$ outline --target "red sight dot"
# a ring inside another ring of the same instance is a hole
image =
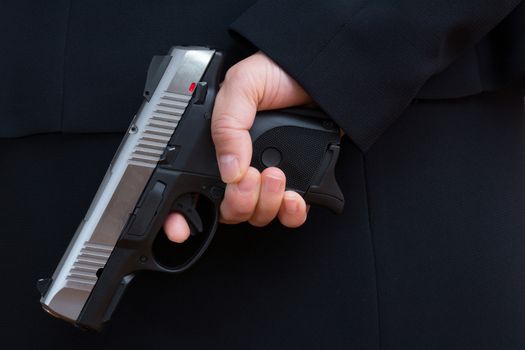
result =
[[[196,87],[196,83],[194,82],[192,82],[189,87],[188,90],[190,93],[194,93],[192,92],[194,91]]]

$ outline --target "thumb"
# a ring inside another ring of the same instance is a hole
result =
[[[227,73],[224,81],[216,97],[211,124],[212,138],[215,146],[219,168],[222,180],[226,183],[234,183],[239,181],[247,170],[251,160],[252,148],[252,142],[248,131],[253,123],[257,109],[258,102],[257,95],[257,86],[252,78],[248,78],[247,74],[254,75],[253,71],[242,74],[241,68],[234,66]]]
[[[217,95],[214,107],[211,126],[212,136],[215,145],[221,178],[226,183],[236,183],[245,175],[250,163],[252,154],[252,142],[248,131],[252,126],[257,110],[284,108],[311,102],[311,99],[303,89],[274,62],[263,53],[259,52],[238,63],[229,69],[222,86]]]

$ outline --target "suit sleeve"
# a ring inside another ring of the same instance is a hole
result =
[[[273,59],[305,88],[313,98],[340,126],[363,151],[367,150],[407,107],[427,80],[444,69],[468,48],[472,46],[507,16],[522,0],[401,0],[397,1],[387,0],[374,1],[360,0],[268,0],[257,2],[232,24],[231,29],[247,39]]]

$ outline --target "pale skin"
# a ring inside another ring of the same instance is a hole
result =
[[[259,52],[230,67],[216,98],[212,116],[211,130],[222,180],[227,184],[223,201],[220,206],[220,222],[228,224],[247,222],[258,227],[265,226],[277,217],[283,225],[292,228],[301,226],[305,222],[307,214],[307,205],[300,195],[292,191],[285,191],[286,181],[285,175],[280,169],[273,167],[265,169],[262,173],[250,166],[252,151],[252,142],[248,131],[252,125],[257,111],[284,108],[312,103],[311,98],[302,87],[265,54]],[[165,221],[164,229],[170,241],[182,243],[189,237],[190,229],[184,217],[178,213],[171,213]]]

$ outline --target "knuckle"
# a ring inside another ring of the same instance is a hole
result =
[[[243,79],[244,73],[243,74],[244,68],[243,64],[244,63],[240,62],[228,69],[225,75],[225,80],[224,78],[225,83],[229,83],[232,82],[234,83],[239,80]]]
[[[240,222],[232,211],[226,209],[222,207],[221,208],[221,217],[225,220],[230,223],[236,223]]]
[[[239,135],[238,130],[236,130],[232,121],[232,118],[219,118],[214,124],[211,130],[212,137],[215,142],[221,143],[225,143],[237,140],[239,139]]]
[[[257,95],[257,92],[260,87],[261,81],[263,75],[261,72],[260,65],[251,63],[248,61],[241,61],[233,66],[226,72],[222,88],[227,87],[228,90],[235,91],[241,98],[250,99],[255,98],[254,95]]]
[[[227,132],[233,128],[234,126],[234,118],[231,116],[224,113],[219,113],[221,114],[215,114],[212,120],[211,127],[212,136],[215,133]]]
[[[242,200],[237,200],[235,197],[233,198],[230,197],[229,200],[225,200],[221,205],[222,211],[222,216],[227,220],[239,222],[248,220],[253,214],[254,209],[252,204]]]
[[[267,206],[261,206],[259,201],[259,204],[249,221],[250,224],[257,227],[262,227],[267,225],[274,220],[278,213],[278,207],[276,208],[271,207]]]
[[[247,219],[248,219],[252,216],[253,212],[251,206],[239,206],[239,205],[232,208],[232,212],[235,217],[246,220]]]

